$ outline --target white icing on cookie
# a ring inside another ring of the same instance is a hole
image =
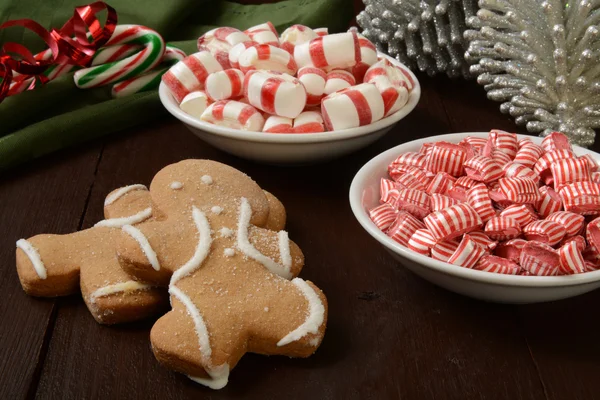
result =
[[[235,250],[231,248],[226,248],[224,251],[224,255],[227,257],[231,257],[235,255]]]
[[[92,304],[96,302],[97,298],[101,297],[105,297],[113,294],[120,293],[129,293],[134,291],[151,289],[152,285],[146,284],[131,280],[132,281],[128,281],[110,285],[100,288],[93,292],[90,296],[90,301]]]
[[[182,188],[184,184],[178,181],[174,181],[170,184],[170,188],[176,190],[178,190]]]
[[[106,198],[104,204],[106,206],[110,205],[130,191],[139,190],[147,190],[147,186],[140,184],[133,184],[135,185],[131,185],[120,188],[115,191],[108,196]]]
[[[37,274],[40,279],[47,279],[47,272],[46,268],[41,260],[40,256],[38,252],[31,244],[31,243],[24,239],[21,239],[16,242],[16,247],[21,249],[27,256],[32,264]]]
[[[245,255],[259,262],[269,270],[274,273],[288,280],[292,278],[292,275],[289,269],[261,253],[250,243],[248,236],[248,230],[252,212],[250,204],[246,198],[241,198],[240,213],[238,224],[237,237],[237,246]],[[280,250],[281,248],[281,239],[280,241]]]
[[[233,233],[234,233],[233,230],[230,229],[226,227],[224,227],[219,230],[221,237],[228,238],[232,237]]]
[[[211,208],[211,212],[218,215],[222,213],[223,212],[223,208],[219,206],[214,206]]]
[[[229,364],[225,363],[217,367],[214,367],[206,371],[210,375],[212,379],[201,378],[189,376],[187,377],[195,382],[201,384],[210,388],[216,390],[220,389],[226,386],[228,382],[229,370]]]
[[[131,225],[126,225],[122,227],[122,230],[128,234],[137,241],[141,249],[147,258],[154,270],[159,271],[160,269],[160,265],[155,251],[154,251],[145,235],[138,229]]]
[[[320,298],[313,288],[301,278],[294,278],[291,282],[299,289],[308,302],[309,309],[307,318],[301,325],[291,332],[289,333],[277,343],[277,346],[284,346],[292,342],[299,340],[308,334],[316,334],[318,331],[324,320],[325,308]]]
[[[199,238],[197,246],[193,256],[182,266],[174,272],[171,278],[170,285],[173,286],[176,282],[190,274],[200,267],[210,251],[212,241],[211,234],[211,229],[208,221],[204,213],[194,206],[192,212],[192,217],[197,229]]]
[[[290,246],[288,234],[286,231],[278,231],[278,238],[281,261],[282,265],[286,268],[287,271],[290,271],[292,264],[292,260],[290,250]]]
[[[205,184],[209,185],[213,183],[213,180],[211,176],[207,175],[203,175],[201,178],[201,181]]]
[[[153,208],[149,207],[131,216],[124,217],[118,218],[105,219],[100,221],[93,226],[98,227],[106,227],[119,228],[125,225],[132,225],[143,221],[147,219],[151,216]]]

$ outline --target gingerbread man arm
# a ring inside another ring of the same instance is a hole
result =
[[[268,202],[269,206],[269,213],[267,221],[264,228],[274,231],[279,231],[284,229],[286,224],[286,217],[287,217],[285,209],[282,203],[274,195],[267,191],[263,190]]]

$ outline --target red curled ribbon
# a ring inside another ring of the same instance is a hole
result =
[[[113,33],[117,23],[117,11],[102,1],[98,1],[85,6],[75,8],[73,17],[68,20],[59,31],[53,28],[50,32],[33,20],[27,19],[8,21],[0,26],[0,30],[15,26],[21,26],[34,32],[46,43],[52,55],[45,60],[41,57],[34,56],[25,46],[17,43],[5,43],[0,50],[0,103],[10,94],[11,83],[22,82],[31,78],[35,78],[27,90],[35,88],[36,81],[43,84],[48,82],[48,78],[42,74],[52,65],[71,64],[81,66],[87,66],[97,50],[109,40]],[[96,15],[105,8],[108,12],[103,28]]]

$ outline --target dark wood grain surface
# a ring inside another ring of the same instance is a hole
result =
[[[45,399],[138,398],[175,399],[188,398],[225,399],[234,398],[263,399],[588,399],[600,398],[600,324],[595,307],[600,300],[600,291],[560,302],[526,306],[497,305],[469,299],[431,285],[402,268],[354,220],[347,199],[350,182],[357,170],[375,155],[398,144],[421,137],[452,132],[499,129],[516,130],[511,120],[502,114],[475,83],[419,76],[424,91],[418,107],[379,142],[353,155],[322,165],[298,168],[278,168],[251,163],[216,150],[189,133],[183,125],[171,118],[49,156],[0,176],[0,286],[3,296],[0,306],[0,399],[39,398]],[[153,320],[108,328],[95,323],[78,295],[52,300],[27,297],[21,289],[15,269],[14,241],[40,232],[63,233],[90,226],[102,218],[103,197],[115,187],[133,183],[149,183],[153,175],[165,165],[187,158],[207,158],[227,163],[249,174],[264,188],[278,196],[287,207],[289,236],[300,245],[308,261],[302,276],[317,283],[327,293],[330,309],[328,330],[321,347],[313,357],[303,360],[246,355],[231,374],[229,386],[215,393],[157,365],[150,349],[148,336]]]

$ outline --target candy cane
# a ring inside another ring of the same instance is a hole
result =
[[[148,28],[138,25],[119,25],[116,28],[111,39],[107,42],[106,47],[114,45],[128,44],[139,45],[143,46],[142,50],[122,60],[83,69],[76,72],[74,78],[75,84],[80,88],[88,88],[100,86],[129,79],[139,75],[153,68],[160,63],[165,51],[165,43],[161,36],[156,32]]]

